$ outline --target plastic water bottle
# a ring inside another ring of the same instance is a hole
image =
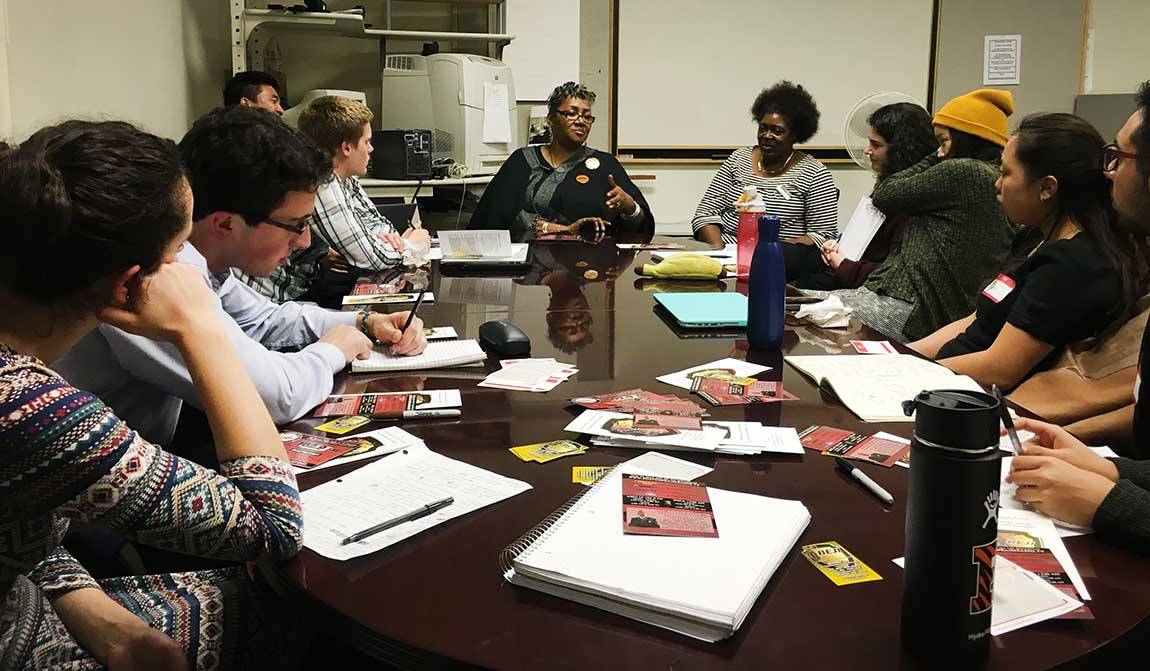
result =
[[[904,646],[922,656],[949,666],[968,666],[985,657],[989,652],[992,598],[1000,490],[999,401],[986,393],[961,390],[924,391],[903,405],[907,414],[916,413],[906,507],[904,586],[901,619],[901,635]]]
[[[744,187],[743,193],[735,204],[735,208],[738,213],[738,220],[736,256],[736,275],[738,279],[747,279],[752,258],[756,248],[758,239],[758,220],[765,212],[766,208],[765,203],[754,185]]]
[[[786,273],[781,245],[779,240],[780,217],[772,215],[763,215],[758,218],[758,235],[749,273],[747,335],[750,349],[778,349],[783,341],[785,310]]]

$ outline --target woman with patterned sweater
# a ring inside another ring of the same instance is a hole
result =
[[[259,607],[264,591],[242,568],[95,581],[60,544],[71,520],[90,521],[162,549],[239,561],[293,557],[302,545],[302,521],[298,490],[277,431],[216,315],[215,297],[197,269],[173,261],[191,229],[191,194],[175,145],[124,123],[70,121],[41,130],[0,157],[0,230],[11,243],[0,247],[0,502],[0,584],[6,596],[0,610],[0,668],[265,668],[270,655],[299,653],[284,642],[288,634]],[[96,398],[73,387],[46,366],[101,322],[177,346],[187,363],[212,426],[220,467],[219,474],[170,454],[142,439]]]
[[[951,100],[934,115],[934,131],[941,145],[938,152],[878,184],[872,195],[874,206],[889,216],[905,215],[906,221],[902,237],[860,289],[835,291],[853,311],[852,315],[891,339],[906,342],[927,336],[939,328],[972,313],[979,292],[994,275],[1010,251],[1014,228],[1005,218],[996,198],[997,165],[1008,138],[1007,117],[1014,111],[1010,92],[983,88]]]

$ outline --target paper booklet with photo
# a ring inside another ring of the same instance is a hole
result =
[[[903,413],[902,402],[910,399],[925,389],[956,389],[982,392],[982,387],[974,380],[966,376],[956,374],[941,365],[913,356],[897,354],[865,355],[787,356],[783,359],[794,368],[837,396],[842,403],[864,421],[875,422],[915,421]]]
[[[699,450],[712,451],[718,446],[724,433],[716,428],[705,427],[701,430],[688,430],[636,423],[634,416],[629,414],[594,410],[586,410],[565,427],[565,431],[605,437],[638,440],[652,444],[687,447]]]
[[[756,381],[755,375],[770,370],[769,367],[751,363],[742,360],[731,358],[727,358],[656,377],[659,381],[688,390],[692,389],[695,378],[715,379],[744,384],[751,384]]]
[[[298,474],[309,471],[318,471],[326,468],[379,457],[404,449],[425,446],[422,440],[397,426],[392,426],[341,438],[336,442],[348,445],[352,448],[341,454],[316,465],[307,467],[293,466],[294,472]]]
[[[698,395],[714,405],[739,405],[774,402],[798,399],[795,395],[785,391],[781,381],[755,381],[748,384],[708,378],[695,378],[691,389]]]
[[[998,517],[997,556],[1006,558],[1020,567],[1036,574],[1071,599],[1085,601],[1091,599],[1080,574],[1051,520],[1036,512],[1000,508]],[[1093,613],[1084,603],[1080,608],[1062,615],[1058,619],[1094,619]]]
[[[368,291],[375,285],[357,285],[352,294],[343,297],[342,302],[343,306],[378,304],[398,304],[415,303],[418,298],[419,292],[390,293],[372,293]],[[424,293],[423,303],[431,303],[435,302],[434,292],[428,291]],[[361,292],[360,287],[364,288]]]
[[[291,465],[298,469],[309,470],[347,453],[356,448],[358,443],[291,431],[284,431],[279,434]]]
[[[313,417],[353,415],[383,416],[387,417],[402,416],[403,411],[462,407],[461,395],[458,389],[442,390],[410,391],[332,395],[314,411]]]
[[[717,538],[719,534],[707,487],[701,484],[688,481],[624,473],[622,477],[622,521],[624,533],[647,535],[685,537],[706,537]]]
[[[810,515],[803,503],[713,488],[706,489],[720,536],[712,538],[659,536],[627,533],[620,527],[620,503],[624,475],[653,476],[625,463],[615,468],[505,549],[499,560],[506,579],[513,584],[564,598],[713,643],[729,637],[743,625],[749,611],[809,523]]]
[[[909,453],[910,447],[909,441],[897,438],[889,439],[879,434],[870,436],[828,426],[815,425],[807,428],[798,435],[803,446],[829,456],[833,456],[873,463],[889,468],[895,465]]]
[[[357,359],[352,362],[351,367],[352,372],[375,372],[405,370],[417,370],[431,368],[441,368],[465,365],[485,361],[488,355],[479,345],[477,340],[467,340],[430,341],[423,353],[413,356],[393,355],[380,349],[374,349],[368,359]]]

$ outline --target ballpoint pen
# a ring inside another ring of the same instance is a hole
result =
[[[403,523],[424,517],[453,504],[454,497],[445,498],[423,506],[361,531],[354,533],[341,541],[341,545],[345,545],[359,541]]]
[[[420,290],[420,291],[412,308],[401,330],[401,334],[405,332],[410,326],[413,321],[426,293],[426,286]]]
[[[1012,445],[1014,455],[1016,456],[1022,453],[1022,449],[1008,406],[997,385],[992,385],[992,393],[998,401],[1002,420]]]
[[[893,504],[893,496],[859,469],[853,466],[844,459],[837,457],[833,457],[837,467],[845,472],[850,476],[861,484],[884,503],[888,505]]]

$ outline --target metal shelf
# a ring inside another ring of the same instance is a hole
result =
[[[514,35],[502,33],[473,33],[442,31],[420,31],[365,28],[364,17],[357,14],[302,12],[244,8],[244,0],[231,0],[232,54],[232,72],[238,72],[249,69],[263,69],[260,33],[266,31],[281,31],[319,33],[340,37],[379,40],[382,51],[387,40],[412,41],[427,41],[432,40],[478,42],[491,44],[500,49],[514,39]],[[467,2],[471,4],[501,5],[502,0],[442,0],[446,2]],[[500,6],[500,24],[502,24],[502,7]]]

